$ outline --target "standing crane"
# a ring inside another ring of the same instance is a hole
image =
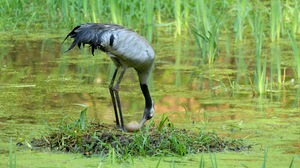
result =
[[[91,49],[92,55],[94,55],[94,50],[99,49],[107,54],[113,62],[116,67],[112,78],[109,87],[111,97],[115,115],[117,127],[123,129],[121,130],[126,131],[124,124],[124,122],[119,94],[119,85],[127,68],[134,68],[138,74],[140,85],[145,101],[145,107],[141,123],[132,130],[133,131],[137,130],[143,126],[145,122],[154,116],[154,104],[147,85],[149,75],[154,62],[155,54],[152,48],[146,39],[135,32],[122,26],[114,24],[105,24],[87,23],[76,26],[66,37],[63,42],[69,37],[75,39],[66,52],[72,49],[77,45],[80,49],[81,45],[89,44]],[[121,69],[119,76],[115,85],[113,85],[119,69]]]

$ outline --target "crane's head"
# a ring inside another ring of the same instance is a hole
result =
[[[155,110],[153,100],[151,100],[152,103],[150,107],[145,106],[147,107],[145,107],[143,117],[141,122],[140,125],[142,127],[146,121],[151,119],[154,115],[155,114]]]

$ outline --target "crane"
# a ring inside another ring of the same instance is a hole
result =
[[[139,80],[141,90],[145,100],[145,107],[141,122],[135,129],[141,128],[145,122],[153,117],[155,112],[153,100],[150,95],[148,87],[148,78],[154,62],[155,54],[153,49],[146,39],[134,31],[126,28],[120,25],[113,24],[86,23],[77,26],[66,36],[62,43],[69,37],[75,39],[66,52],[71,50],[77,45],[79,48],[89,43],[91,50],[93,56],[95,49],[99,49],[107,54],[113,62],[116,67],[109,85],[109,90],[111,97],[116,120],[116,126],[126,132],[124,122],[119,94],[119,86],[125,72],[128,68],[133,68],[136,70]],[[116,84],[115,81],[119,69],[121,69]]]

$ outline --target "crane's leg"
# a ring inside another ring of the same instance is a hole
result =
[[[119,95],[118,90],[119,92],[119,85],[121,81],[126,70],[126,68],[122,68],[121,72],[115,85],[116,86],[112,86],[114,82],[112,81],[110,86],[110,90],[112,99],[114,106],[115,113],[116,117],[117,126],[120,127],[120,123],[119,122],[117,110],[119,111],[120,120],[121,124],[121,129],[124,131],[126,131],[124,125],[124,121],[122,113],[121,104]],[[116,71],[113,77],[113,81],[116,76]]]
[[[117,66],[115,70],[109,86],[109,89],[112,101],[115,114],[116,119],[116,123],[117,127],[120,127],[120,124],[118,114],[116,103],[116,101],[113,87],[114,83],[114,81],[116,77],[118,71],[118,67]]]

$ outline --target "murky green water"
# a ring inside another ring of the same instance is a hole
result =
[[[230,152],[224,152],[216,154],[219,167],[257,167],[262,165],[265,149],[268,148],[268,158],[267,166],[288,167],[293,157],[300,155],[300,121],[299,104],[300,86],[295,82],[290,82],[293,78],[292,59],[291,51],[283,45],[280,45],[282,70],[286,74],[284,84],[271,86],[272,90],[265,95],[260,96],[253,94],[254,54],[251,43],[232,46],[225,45],[228,40],[224,40],[220,51],[220,55],[213,66],[205,65],[199,56],[199,52],[195,43],[187,36],[183,38],[171,38],[166,35],[159,35],[163,37],[153,44],[157,56],[153,75],[150,80],[150,88],[155,101],[156,115],[154,120],[158,121],[163,113],[168,116],[176,126],[196,129],[215,130],[221,135],[232,137],[241,137],[247,139],[249,143],[254,145],[252,150],[238,153]],[[80,50],[76,49],[68,53],[63,53],[68,44],[61,46],[62,37],[41,39],[33,38],[29,40],[9,38],[1,40],[0,61],[0,150],[1,158],[0,165],[8,166],[9,162],[8,154],[10,137],[13,137],[14,142],[38,136],[48,125],[52,126],[66,118],[71,119],[77,119],[82,109],[78,104],[84,104],[88,106],[88,117],[92,120],[107,123],[113,123],[114,119],[112,106],[109,93],[107,88],[114,69],[113,65],[107,56],[99,51],[93,57],[87,48]],[[18,147],[16,153],[18,167],[64,167],[78,167],[117,166],[113,164],[120,164],[125,167],[154,167],[160,159],[155,157],[143,158],[133,158],[132,160],[120,163],[116,163],[108,158],[86,158],[82,155],[32,151]],[[125,75],[120,87],[122,105],[124,109],[125,122],[141,119],[144,105],[144,101],[140,91],[136,74],[133,70],[129,70]],[[163,157],[161,164],[167,166],[174,164],[180,167],[189,166],[198,166],[202,155],[194,155],[181,158],[173,157]],[[204,154],[206,164],[210,165],[210,154]],[[299,158],[295,160],[295,167],[300,166]],[[265,54],[271,54],[271,48],[264,50]],[[272,74],[272,65],[268,69],[268,74]]]

